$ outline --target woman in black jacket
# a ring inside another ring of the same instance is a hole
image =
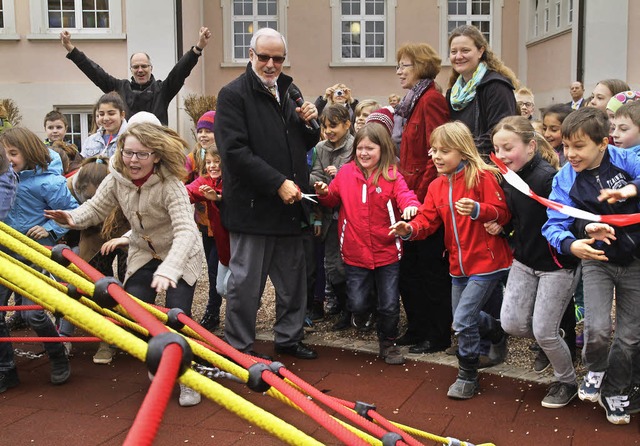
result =
[[[519,85],[515,75],[491,50],[484,36],[475,26],[463,25],[453,30],[449,38],[449,56],[453,69],[446,96],[449,108],[451,120],[460,120],[468,126],[472,133],[480,153],[487,157],[492,150],[491,131],[502,118],[519,114],[516,108],[514,89]]]

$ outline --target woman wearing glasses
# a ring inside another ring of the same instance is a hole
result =
[[[122,134],[118,144],[118,149],[110,162],[110,173],[100,185],[93,198],[72,211],[60,210],[45,211],[47,217],[75,229],[81,229],[101,223],[119,205],[131,226],[130,240],[121,240],[103,245],[103,254],[128,242],[129,246],[127,269],[124,280],[125,290],[145,302],[154,303],[158,292],[166,291],[166,307],[179,308],[190,316],[196,281],[201,273],[204,255],[188,195],[182,181],[186,174],[184,148],[187,144],[171,129],[148,123],[139,123],[131,126]],[[180,405],[194,405],[200,401],[200,395],[181,385]]]
[[[449,120],[449,112],[444,98],[438,90],[434,80],[441,68],[441,60],[437,53],[430,45],[422,43],[410,43],[398,48],[396,73],[401,87],[408,92],[395,108],[393,138],[400,148],[399,170],[403,174],[409,188],[414,191],[420,203],[424,200],[429,185],[436,177],[437,173],[430,155],[430,137],[433,130]],[[403,256],[401,260],[399,282],[400,290],[408,321],[407,331],[398,341],[398,345],[411,345],[409,353],[430,353],[446,349],[450,345],[451,307],[451,281],[448,271],[448,261],[444,253],[443,229],[424,240],[405,242]]]
[[[452,120],[460,120],[468,126],[472,133],[478,150],[487,159],[493,148],[491,140],[491,130],[503,117],[521,114],[516,108],[514,89],[518,87],[518,81],[515,75],[492,51],[482,33],[473,25],[462,25],[452,31],[449,37],[450,61],[453,68],[449,82],[449,88],[446,95]]]

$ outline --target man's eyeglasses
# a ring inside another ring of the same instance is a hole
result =
[[[254,52],[260,62],[267,63],[271,59],[273,60],[274,64],[281,64],[285,61],[286,57],[287,56],[272,56],[264,54],[259,54]]]
[[[413,67],[415,65],[411,64],[398,64],[396,67],[396,71],[401,70],[403,70],[409,67]]]
[[[148,64],[136,64],[138,65],[133,65],[132,64],[131,69],[135,70],[142,69],[147,69],[152,65]]]
[[[156,152],[148,152],[140,151],[138,152],[130,150],[123,150],[125,149],[121,150],[121,151],[123,158],[128,158],[126,159],[133,158],[133,156],[135,156],[140,160],[147,160],[150,156],[154,154]]]

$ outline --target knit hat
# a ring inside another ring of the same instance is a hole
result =
[[[640,98],[640,91],[624,91],[613,96],[609,101],[606,108],[610,110],[615,113],[621,106],[629,102],[639,100]]]
[[[208,111],[202,115],[198,121],[196,130],[207,129],[213,132],[214,130],[215,111]]]
[[[132,125],[138,123],[149,123],[158,125],[162,125],[158,118],[153,114],[149,112],[144,111],[140,111],[131,116],[131,117],[128,121],[128,125]]]
[[[393,130],[394,124],[394,109],[390,106],[386,106],[373,112],[366,118],[365,123],[373,122],[377,122],[385,126],[391,135]]]

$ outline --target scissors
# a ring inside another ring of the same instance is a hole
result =
[[[317,200],[313,198],[319,196],[316,194],[310,194],[302,193],[302,198],[313,202],[317,204],[318,202]]]

